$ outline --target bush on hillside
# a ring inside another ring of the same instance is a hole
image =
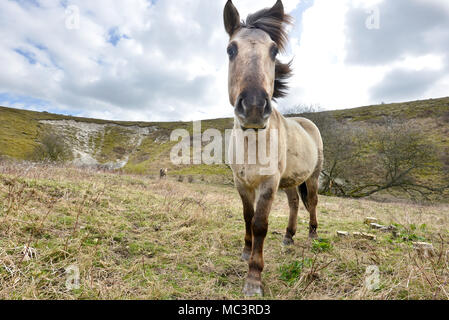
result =
[[[35,147],[31,155],[31,159],[34,161],[45,162],[64,162],[74,157],[70,148],[66,143],[61,135],[52,132],[46,134],[42,136],[40,143]]]

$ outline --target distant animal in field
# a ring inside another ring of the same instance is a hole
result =
[[[168,168],[161,168],[160,171],[160,179],[166,179],[168,172]]]
[[[278,0],[273,7],[261,10],[248,16],[245,22],[241,21],[239,13],[231,1],[227,1],[224,11],[224,26],[230,38],[227,50],[229,58],[229,76],[228,85],[230,102],[234,109],[234,133],[240,130],[265,133],[266,144],[270,144],[270,135],[277,134],[278,140],[277,161],[274,174],[261,174],[262,165],[259,160],[255,163],[231,164],[235,184],[243,204],[243,211],[246,228],[245,243],[242,258],[250,264],[243,291],[246,296],[264,295],[261,276],[264,266],[263,247],[268,228],[268,218],[275,195],[280,188],[287,194],[290,211],[290,215],[283,242],[286,246],[293,244],[293,237],[296,233],[299,202],[300,197],[310,215],[309,230],[309,238],[317,238],[317,224],[318,182],[323,162],[323,144],[320,132],[315,124],[304,118],[284,118],[272,105],[272,101],[286,95],[287,85],[286,81],[291,75],[291,63],[281,63],[277,57],[279,52],[284,51],[288,41],[286,27],[293,19],[285,13],[282,1]],[[248,140],[244,140],[244,154],[251,152]]]

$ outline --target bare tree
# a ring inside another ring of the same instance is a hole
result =
[[[298,104],[287,109],[282,113],[287,116],[300,115],[315,113],[324,111],[324,110],[320,105],[316,104]]]
[[[361,131],[358,127],[353,127],[343,124],[338,123],[332,116],[327,119],[323,118],[317,123],[320,125],[324,144],[324,155],[325,159],[322,174],[321,184],[322,188],[321,192],[325,194],[329,194],[345,196],[347,185],[353,176],[356,166],[360,163],[359,159],[360,155],[360,140],[357,133]]]
[[[420,182],[419,173],[424,171],[439,170],[440,159],[436,148],[432,142],[421,132],[418,125],[414,122],[400,122],[387,118],[384,123],[375,127],[369,136],[369,148],[372,148],[372,153],[367,156],[363,165],[367,171],[360,177],[360,181],[353,181],[351,190],[347,190],[346,195],[359,198],[368,196],[383,190],[395,189],[399,189],[406,192],[412,196],[421,196],[425,198],[434,193],[442,193],[447,186]]]

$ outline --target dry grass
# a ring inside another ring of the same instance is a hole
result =
[[[243,245],[244,228],[240,201],[235,190],[229,186],[181,182],[169,179],[162,182],[152,177],[113,174],[67,167],[31,166],[26,164],[4,163],[0,165],[0,299],[242,299],[241,290],[248,266],[238,258]],[[302,208],[295,245],[287,248],[280,245],[287,222],[288,209],[285,195],[279,193],[271,213],[269,233],[266,240],[264,282],[267,299],[448,299],[449,287],[448,251],[449,235],[449,211],[447,206],[426,206],[398,203],[385,203],[324,197],[320,198],[319,215],[321,243],[307,241],[307,218]],[[371,230],[362,222],[366,216],[375,216],[384,224],[396,224],[403,235],[395,238],[389,233]],[[373,292],[364,287],[366,267],[374,264],[380,268],[380,287]],[[434,243],[436,256],[427,258],[419,257],[410,242],[420,240]],[[66,268],[74,264],[80,269],[80,289],[66,290]],[[336,237],[336,230],[371,232],[377,234],[377,241]]]

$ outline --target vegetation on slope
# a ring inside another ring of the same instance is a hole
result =
[[[334,183],[334,189],[325,191],[331,194],[358,195],[352,191],[364,188],[363,184],[374,185],[383,190],[386,182],[378,182],[382,169],[371,170],[372,163],[378,163],[380,159],[375,159],[374,155],[379,154],[379,146],[376,140],[382,130],[385,131],[385,119],[391,119],[405,126],[413,126],[425,139],[420,140],[421,145],[431,145],[438,155],[427,161],[428,168],[417,168],[407,177],[407,181],[412,181],[416,184],[439,188],[445,184],[449,171],[449,98],[420,101],[364,107],[353,109],[301,114],[314,120],[322,131],[325,142],[327,172],[336,158],[333,149],[347,154],[351,161],[344,163],[340,161],[348,170],[333,171],[332,181],[341,180],[351,182],[352,190],[335,189],[339,185]],[[102,125],[102,130],[91,133],[89,142],[80,142],[76,128],[68,128],[56,133],[65,135],[66,143],[73,145],[88,144],[88,154],[100,165],[115,168],[120,167],[113,163],[126,163],[121,171],[136,174],[156,174],[162,166],[169,168],[169,174],[181,176],[195,176],[197,180],[209,177],[216,181],[229,181],[232,177],[229,167],[225,165],[175,165],[170,162],[170,151],[177,142],[170,142],[170,134],[175,129],[186,129],[190,134],[194,133],[192,123],[176,122],[153,123],[137,122],[122,122],[80,118],[5,108],[0,108],[0,154],[18,159],[29,159],[33,153],[42,143],[42,137],[58,128],[41,120],[70,120],[76,123]],[[202,131],[213,128],[222,132],[226,129],[232,128],[233,119],[202,120]],[[143,135],[136,146],[136,128],[143,128],[149,131]],[[359,194],[370,194],[374,189],[368,189]],[[399,188],[387,192],[397,195]],[[375,171],[378,176],[371,177]],[[353,147],[360,144],[359,149]]]
[[[0,299],[242,299],[241,292],[248,265],[239,259],[243,245],[244,227],[241,204],[237,192],[229,186],[181,182],[125,174],[105,173],[71,167],[33,166],[10,163],[0,163]],[[378,203],[321,196],[319,207],[319,241],[311,242],[307,239],[308,218],[304,207],[300,209],[298,232],[293,246],[285,247],[281,244],[289,213],[285,194],[279,193],[273,206],[265,248],[265,269],[263,277],[267,299],[447,299],[449,290],[447,247],[449,243],[449,211],[447,206],[423,206],[398,203]],[[377,217],[382,224],[395,224],[401,235],[372,230],[363,223],[366,216]],[[365,285],[367,268],[374,265],[380,269],[380,284],[373,290],[368,290]],[[336,236],[336,230],[371,232],[377,235],[377,241]],[[411,247],[414,240],[434,243],[434,256],[424,257]],[[67,289],[66,283],[70,275],[65,270],[78,268],[80,275],[79,288]]]
[[[324,156],[325,160],[322,180],[323,186],[322,193],[354,197],[364,197],[379,193],[415,199],[440,200],[447,201],[449,188],[449,142],[448,138],[449,128],[449,99],[438,99],[437,103],[433,100],[429,100],[429,106],[425,109],[423,101],[402,104],[384,105],[331,112],[316,112],[317,108],[313,106],[297,106],[291,109],[290,113],[298,113],[302,116],[311,119],[320,129],[324,142]]]

